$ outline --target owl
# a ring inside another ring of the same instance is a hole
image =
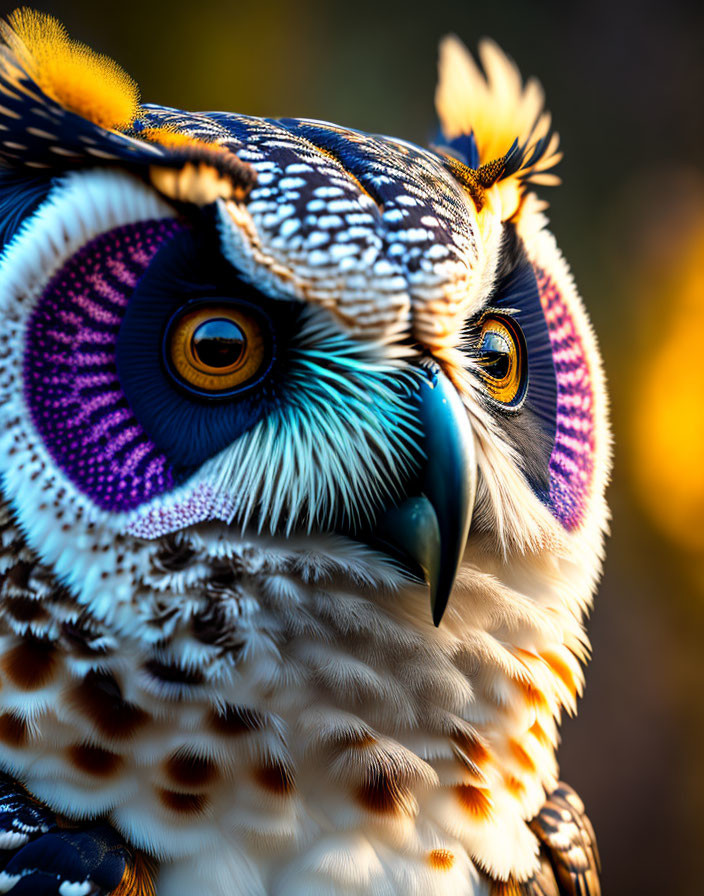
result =
[[[316,121],[188,111],[141,103],[136,85],[117,64],[77,42],[50,16],[21,9],[0,26],[0,569],[0,893],[44,896],[540,896],[599,894],[597,844],[579,796],[559,779],[555,754],[561,713],[574,712],[589,648],[584,626],[601,565],[609,443],[604,382],[595,336],[533,188],[554,183],[559,148],[537,81],[523,83],[513,63],[491,41],[480,44],[481,69],[455,37],[442,41],[436,102],[440,129],[429,148]]]

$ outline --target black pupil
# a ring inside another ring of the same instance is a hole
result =
[[[498,333],[489,331],[483,337],[480,348],[482,355],[482,365],[486,373],[494,379],[503,380],[510,372],[510,346],[505,338]]]
[[[246,338],[244,332],[233,320],[219,318],[206,321],[197,327],[192,337],[192,347],[194,356],[203,364],[213,368],[226,368],[238,362],[243,356],[246,346]]]

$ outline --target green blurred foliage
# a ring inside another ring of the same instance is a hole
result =
[[[659,0],[595,0],[591,3],[453,2],[318,2],[310,0],[235,3],[215,0],[126,0],[95,3],[84,0],[57,0],[40,6],[63,20],[73,36],[116,58],[140,83],[144,100],[191,109],[228,109],[251,114],[313,117],[422,142],[434,131],[433,100],[437,38],[453,30],[473,49],[481,36],[490,35],[518,62],[524,75],[537,75],[544,85],[565,154],[562,188],[543,191],[557,238],[572,267],[601,341],[612,392],[616,466],[610,495],[613,523],[605,576],[591,627],[594,656],[579,717],[566,723],[561,755],[563,775],[583,794],[600,838],[606,894],[682,894],[701,891],[701,844],[704,833],[704,652],[704,559],[667,540],[652,516],[646,519],[630,473],[631,417],[649,347],[666,334],[670,296],[648,294],[646,303],[637,288],[657,240],[667,240],[671,223],[676,233],[680,184],[704,176],[704,5]],[[701,348],[683,347],[683,365],[701,361]]]

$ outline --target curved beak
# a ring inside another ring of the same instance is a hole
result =
[[[440,370],[435,368],[423,379],[417,396],[418,406],[417,413],[424,434],[423,445],[425,460],[419,479],[419,495],[411,496],[395,507],[385,512],[375,527],[375,537],[390,547],[394,553],[405,556],[421,569],[430,590],[431,611],[434,624],[439,625],[447,605],[462,558],[470,527],[476,494],[477,469],[474,439],[466,411],[454,386]]]

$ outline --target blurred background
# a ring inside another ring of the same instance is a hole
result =
[[[590,626],[594,655],[578,717],[565,721],[561,754],[562,775],[582,794],[599,836],[605,894],[687,894],[701,892],[704,825],[704,99],[704,3],[596,0],[587,3],[451,2],[357,0],[353,3],[279,0],[240,3],[209,0],[38,1],[34,5],[61,18],[73,36],[116,58],[140,84],[144,100],[191,109],[224,109],[259,115],[307,116],[423,142],[432,134],[437,39],[453,30],[474,50],[480,37],[490,35],[517,61],[523,73],[542,80],[566,157],[558,170],[564,186],[541,191],[551,204],[552,229],[571,265],[602,344],[610,387],[615,438],[615,470],[609,498],[614,515],[604,578]],[[4,14],[17,5],[1,3]]]

